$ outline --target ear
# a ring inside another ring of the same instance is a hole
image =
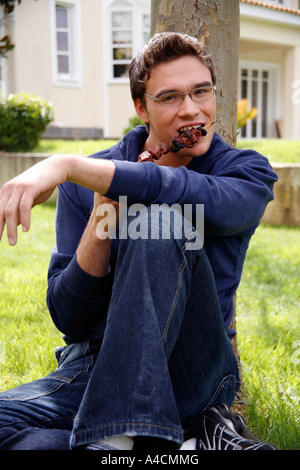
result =
[[[135,109],[137,114],[145,123],[149,123],[150,121],[147,111],[142,103],[140,99],[136,99],[134,102]]]

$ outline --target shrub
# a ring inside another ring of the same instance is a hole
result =
[[[139,125],[145,125],[144,121],[136,115],[136,116],[133,117],[129,119],[128,127],[124,129],[123,134],[124,135],[126,135],[129,131],[133,129]]]
[[[14,95],[10,95],[3,100],[0,104],[0,150],[7,151],[29,151],[36,146],[42,134],[45,130],[47,126],[54,118],[54,107],[51,103],[33,94],[23,92]]]

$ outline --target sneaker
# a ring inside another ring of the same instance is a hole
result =
[[[261,441],[254,437],[247,427],[244,418],[240,415],[232,412],[226,404],[211,408],[201,414],[195,421],[191,423],[191,428],[187,433],[188,438],[182,445],[180,450],[277,450],[276,446]]]

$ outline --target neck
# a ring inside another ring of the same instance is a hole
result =
[[[188,166],[188,165],[193,158],[194,157],[186,157],[179,154],[175,154],[171,152],[167,154],[161,157],[162,158],[154,162],[158,165],[167,166],[175,168],[182,166]]]

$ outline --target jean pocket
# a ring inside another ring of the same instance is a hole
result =
[[[38,379],[32,382],[21,385],[15,388],[4,392],[0,394],[0,400],[17,401],[24,401],[33,400],[44,396],[48,396],[56,392],[64,386],[71,383],[76,380],[78,387],[86,385],[88,379],[87,374],[83,374],[88,371],[93,362],[93,356],[89,356],[76,361],[76,364],[70,364],[69,366],[62,369],[58,369],[52,373],[40,379]]]

